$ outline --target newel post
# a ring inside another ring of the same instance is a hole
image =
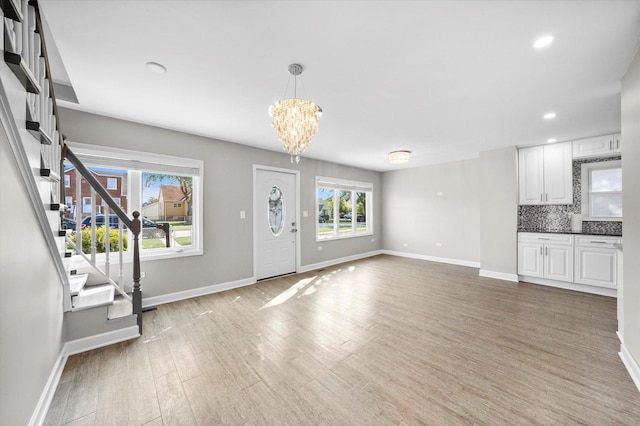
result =
[[[133,313],[137,315],[137,322],[140,335],[142,335],[142,295],[140,283],[141,274],[140,267],[140,258],[139,237],[141,229],[141,222],[139,218],[140,214],[138,211],[134,211],[131,229],[133,236],[133,293],[132,297],[133,303]]]

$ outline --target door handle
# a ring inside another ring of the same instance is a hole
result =
[[[294,228],[293,230],[292,228],[290,232],[293,233],[297,233],[298,231],[298,230]]]

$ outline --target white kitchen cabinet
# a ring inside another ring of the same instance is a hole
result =
[[[576,140],[573,141],[573,158],[577,159],[612,155],[621,153],[622,149],[622,143],[621,134],[618,133]]]
[[[521,205],[564,204],[573,204],[572,157],[572,146],[570,142],[555,144],[523,148],[519,150],[519,201]]]
[[[614,245],[621,242],[621,238],[616,237],[584,235],[576,237],[575,246],[575,282],[577,283],[610,288],[616,288],[617,282],[617,250]]]
[[[518,233],[518,274],[525,276],[543,278],[559,281],[573,282],[573,263],[574,243],[572,235],[561,234]]]

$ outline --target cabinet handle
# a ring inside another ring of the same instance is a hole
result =
[[[605,241],[590,241],[590,243],[604,244],[608,243]]]
[[[550,240],[550,238],[540,237],[537,238],[540,240]]]
[[[620,140],[618,139],[616,139],[616,149],[619,150],[620,150]]]
[[[545,246],[544,251],[545,256],[548,255],[548,248],[546,247]]]
[[[545,201],[548,202],[548,193],[545,193]]]
[[[544,247],[540,246],[540,254],[542,257],[543,253],[543,248]]]
[[[543,195],[541,192],[540,199],[541,204],[543,201]]]
[[[613,142],[611,139],[609,142],[609,150],[612,151],[613,149]]]

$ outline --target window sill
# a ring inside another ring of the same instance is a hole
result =
[[[620,217],[611,218],[607,217],[582,217],[582,221],[597,222],[622,222],[624,218]]]
[[[372,232],[367,232],[365,233],[352,234],[344,235],[337,235],[339,236],[334,235],[320,238],[316,237],[316,242],[323,242],[335,240],[340,240],[356,238],[365,237],[374,235],[374,233]]]

